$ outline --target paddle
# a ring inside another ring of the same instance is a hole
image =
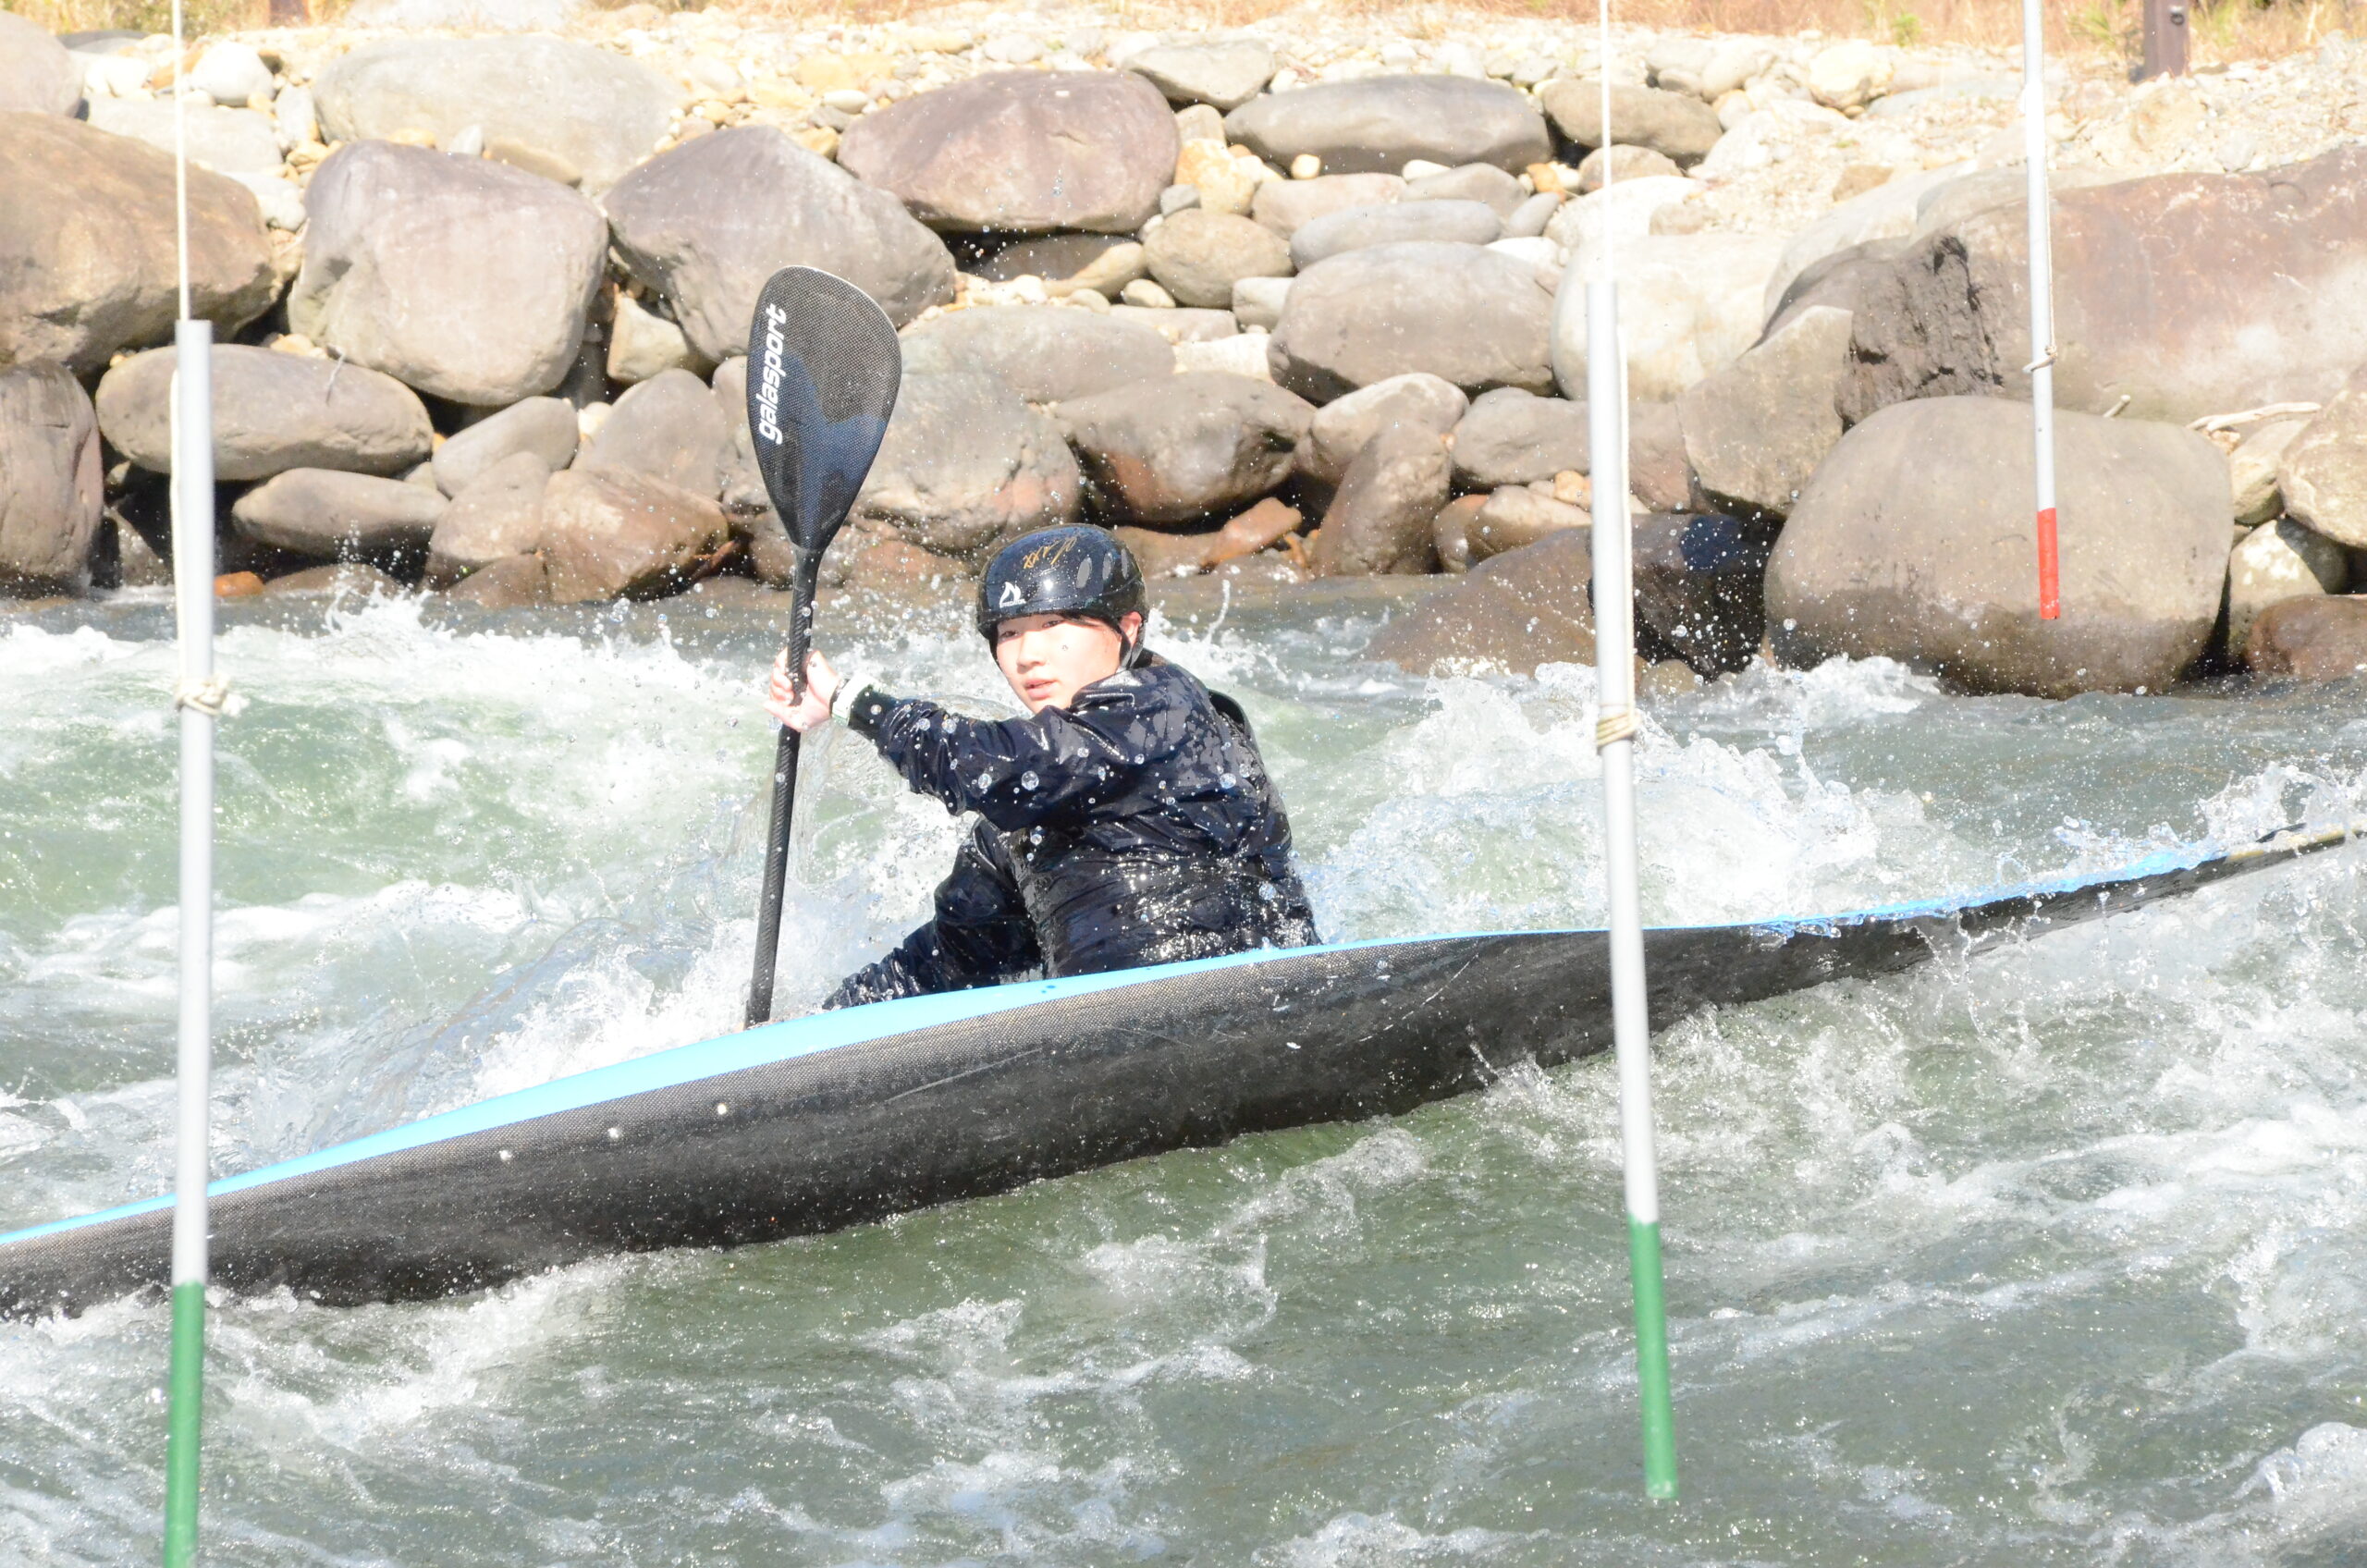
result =
[[[751,439],[767,492],[793,547],[792,597],[785,655],[792,681],[801,683],[809,646],[816,570],[824,551],[846,518],[877,455],[897,398],[901,374],[901,349],[894,326],[876,303],[858,288],[828,273],[794,265],[776,272],[762,289],[751,326],[746,389]],[[746,1024],[769,1022],[801,738],[785,725],[779,732]]]

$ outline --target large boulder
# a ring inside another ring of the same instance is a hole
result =
[[[1287,239],[1307,224],[1336,212],[1401,201],[1409,184],[1396,173],[1326,174],[1310,179],[1269,180],[1257,186],[1248,215]]]
[[[1307,432],[1315,410],[1300,398],[1261,380],[1215,371],[1176,374],[1163,382],[1139,382],[1060,406],[1059,420],[1093,485],[1098,508],[1109,521],[1160,525],[1183,523],[1242,508],[1279,486],[1290,474],[1295,447]]]
[[[1766,281],[1781,252],[1779,239],[1723,233],[1650,236],[1621,248],[1618,254],[1619,310],[1630,395],[1640,401],[1669,402],[1710,374],[1733,362],[1760,337]],[[1587,349],[1586,285],[1576,266],[1565,272],[1553,315],[1552,365],[1564,394],[1575,398],[1586,395]]]
[[[231,177],[276,177],[282,170],[282,153],[271,116],[250,109],[220,107],[206,104],[189,107],[186,114],[187,153],[191,164]],[[131,100],[99,98],[90,103],[89,123],[103,130],[138,141],[171,154],[175,145],[177,114],[170,99]]]
[[[1450,495],[1451,469],[1442,435],[1413,422],[1387,425],[1367,441],[1348,468],[1314,538],[1312,564],[1322,576],[1421,575],[1436,570],[1433,523]]]
[[[2305,163],[2250,175],[2165,175],[2067,191],[2056,197],[2053,227],[2057,403],[2066,409],[2176,423],[2286,400],[2328,401],[2367,356],[2367,146],[2349,146]],[[2028,398],[2030,349],[2026,221],[2017,204],[1984,210],[1923,239],[1861,290],[1854,325],[1853,365],[1840,395],[1844,420],[1854,423],[1890,402],[1961,394]]]
[[[425,576],[430,587],[444,588],[498,560],[537,549],[542,543],[542,498],[553,473],[535,453],[516,450],[479,472],[453,497],[434,526],[429,541]]]
[[[915,96],[860,117],[845,133],[837,153],[841,166],[867,183],[891,192],[929,227],[949,231],[1044,232],[1066,228],[1117,234],[1137,229],[1158,211],[1159,196],[1173,177],[1181,143],[1175,120],[1159,91],[1139,76],[1124,73],[1009,71],[985,75]]]
[[[1123,58],[1124,68],[1146,77],[1174,104],[1207,104],[1229,112],[1256,97],[1276,72],[1277,61],[1273,49],[1260,39],[1240,38],[1200,43],[1179,44],[1141,50]]]
[[[1482,561],[1452,586],[1431,594],[1393,618],[1370,640],[1366,656],[1421,673],[1494,665],[1527,675],[1544,663],[1594,664],[1596,653],[1591,601],[1591,529],[1568,529],[1552,533],[1535,545]]]
[[[26,112],[55,116],[71,116],[81,99],[80,74],[69,52],[43,28],[13,13],[0,12],[0,112]]]
[[[1433,199],[1349,208],[1306,223],[1292,236],[1288,252],[1291,262],[1303,270],[1334,255],[1378,245],[1420,241],[1486,245],[1502,236],[1502,221],[1491,208],[1476,201]]]
[[[1775,535],[1771,527],[1751,525],[1723,515],[1648,514],[1634,521],[1632,554],[1637,618],[1699,674],[1711,678],[1744,668],[1760,650],[1765,619],[1763,597],[1767,565]]]
[[[2349,557],[2342,547],[2287,519],[2254,529],[2232,550],[2228,564],[2226,646],[2239,654],[2245,648],[2252,622],[2271,606],[2292,599],[2341,593],[2349,582]]]
[[[1861,289],[1870,282],[1879,286],[1893,262],[1908,248],[1907,240],[1875,239],[1838,251],[1808,264],[1786,287],[1771,310],[1760,339],[1772,337],[1804,311],[1821,306],[1854,314]]]
[[[2367,367],[2363,369],[2289,440],[2278,467],[2278,487],[2288,513],[2314,532],[2350,548],[2367,549]]]
[[[1145,245],[1148,272],[1181,305],[1230,309],[1234,284],[1245,277],[1287,277],[1293,273],[1296,241],[1286,244],[1269,228],[1245,217],[1188,208],[1170,215],[1149,236]]]
[[[1536,544],[1550,534],[1568,529],[1591,527],[1590,514],[1582,508],[1527,485],[1508,485],[1489,494],[1467,521],[1464,533],[1464,554],[1467,565]]]
[[[81,592],[89,585],[92,548],[104,510],[103,467],[98,427],[91,401],[72,374],[59,364],[36,362],[0,371],[0,593],[29,595]]]
[[[2312,681],[2342,680],[2367,674],[2367,595],[2299,597],[2268,607],[2255,621],[2242,654],[2248,668],[2258,677],[2293,677]]]
[[[705,381],[686,370],[669,370],[628,390],[575,459],[576,466],[624,469],[654,478],[710,500],[719,496],[723,465],[731,442],[731,429],[717,397]]]
[[[1431,373],[1474,394],[1502,385],[1545,392],[1553,386],[1550,354],[1552,300],[1528,263],[1468,244],[1407,243],[1356,250],[1315,264],[1294,280],[1269,345],[1276,382],[1318,403],[1389,377],[1412,372]]]
[[[1365,446],[1384,429],[1408,424],[1441,437],[1455,428],[1470,403],[1460,388],[1432,374],[1414,373],[1380,381],[1329,403],[1316,412],[1294,457],[1298,472],[1324,484],[1338,484]]]
[[[1551,480],[1563,472],[1589,472],[1589,413],[1586,403],[1542,397],[1523,389],[1507,387],[1487,392],[1472,401],[1469,410],[1453,431],[1453,456],[1457,483],[1467,488],[1484,489]]]
[[[1686,167],[1699,162],[1711,151],[1724,132],[1716,112],[1696,95],[1637,86],[1613,85],[1611,90],[1611,135],[1617,144],[1650,149]],[[1600,82],[1594,80],[1564,79],[1550,82],[1540,91],[1539,102],[1560,134],[1578,148],[1600,149],[1605,141],[1601,124]]]
[[[1501,219],[1508,221],[1528,197],[1516,177],[1490,164],[1471,164],[1407,180],[1402,199],[1407,202],[1476,201],[1489,207]]]
[[[56,115],[0,112],[0,365],[52,359],[84,375],[102,370],[115,352],[167,339],[178,313],[175,164],[158,150]],[[253,195],[234,181],[202,169],[190,171],[188,181],[190,269],[193,310],[227,337],[269,308],[276,288],[272,251]]]
[[[1925,200],[1944,187],[1964,181],[1968,165],[1954,165],[1895,178],[1841,202],[1787,240],[1769,278],[1763,300],[1763,317],[1771,322],[1794,281],[1810,266],[1830,256],[1871,242],[1907,239],[1917,227]],[[2009,177],[2019,186],[2027,178],[2022,171],[1993,171]]]
[[[730,527],[715,502],[629,469],[574,468],[551,477],[542,495],[541,553],[546,565],[552,599],[569,603],[620,597],[656,597],[680,591],[729,539]]]
[[[936,554],[976,561],[1022,533],[1075,521],[1082,486],[1076,461],[1051,418],[1029,407],[999,377],[976,372],[922,374],[906,374],[882,448],[856,504],[854,515]]]
[[[468,160],[382,141],[347,144],[323,161],[307,190],[310,221],[303,264],[287,301],[291,326],[318,345],[437,397],[468,405],[501,408],[557,386],[572,365],[606,263],[608,227],[592,202],[563,186],[491,160]]]
[[[448,502],[435,486],[357,473],[320,469],[295,469],[281,473],[240,496],[230,510],[235,531],[248,541],[316,559],[382,559],[423,551]]]
[[[894,197],[867,186],[770,127],[743,127],[701,137],[646,164],[620,181],[604,201],[619,253],[638,280],[666,296],[692,347],[713,361],[744,351],[754,304],[765,281],[782,265],[800,264],[832,272],[865,290],[899,326],[954,297],[955,263],[940,239],[911,217]]]
[[[379,475],[399,474],[428,457],[434,441],[428,412],[417,396],[398,380],[361,366],[239,345],[217,345],[212,351],[212,412],[215,478],[223,482],[261,480],[297,468],[328,469]],[[137,355],[111,369],[100,382],[95,404],[105,438],[130,461],[156,472],[171,472],[171,390],[178,351],[167,347]]]
[[[1834,398],[1846,364],[1851,330],[1850,312],[1814,306],[1790,319],[1778,332],[1685,391],[1677,400],[1686,456],[1705,492],[1723,504],[1780,517],[1787,514],[1816,468],[1843,435]]]
[[[2173,425],[2063,412],[2055,425],[2063,594],[2060,619],[2040,619],[2030,508],[2031,459],[2028,407],[1998,398],[1946,398],[1893,405],[1850,431],[1822,463],[1795,506],[1767,570],[1765,612],[1779,656],[1797,664],[1834,655],[1893,657],[1938,673],[1961,689],[2062,696],[2091,690],[2163,690],[2204,651],[2218,614],[2226,570],[2229,500],[2225,457],[2203,437]]]
[[[1447,76],[1380,76],[1314,86],[1257,97],[1226,116],[1227,140],[1245,144],[1268,162],[1282,167],[1301,154],[1315,154],[1328,174],[1396,173],[1413,160],[1428,160],[1451,166],[1483,162],[1514,172],[1551,157],[1551,146],[1543,117],[1526,95],[1502,83]]]
[[[902,336],[906,373],[930,374],[983,371],[999,376],[1028,403],[1057,403],[1098,393],[1134,381],[1161,379],[1173,374],[1176,355],[1169,341],[1149,327],[1082,310],[1013,306],[950,312],[911,328]]]
[[[583,43],[547,37],[395,40],[362,45],[326,66],[312,85],[322,133],[332,143],[423,134],[447,146],[463,130],[476,127],[487,143],[504,141],[540,155],[547,166],[575,172],[585,190],[596,195],[647,155],[668,130],[681,102],[681,91],[640,61]]]
[[[481,474],[517,453],[530,453],[549,472],[564,468],[573,459],[579,446],[579,420],[575,409],[562,398],[539,397],[523,400],[475,423],[446,440],[434,455],[432,474],[445,495],[456,497]]]

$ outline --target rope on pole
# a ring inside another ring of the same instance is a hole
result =
[[[1678,1491],[1670,1382],[1650,1064],[1648,994],[1640,915],[1633,753],[1636,730],[1631,520],[1628,509],[1626,378],[1615,283],[1615,217],[1605,195],[1601,278],[1586,280],[1589,447],[1592,482],[1592,557],[1597,653],[1598,727],[1604,797],[1609,953],[1638,1378],[1646,1491],[1652,1500],[1674,1500]],[[1601,137],[1604,192],[1613,189],[1610,6],[1599,0]]]

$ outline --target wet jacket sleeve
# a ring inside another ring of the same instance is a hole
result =
[[[1153,742],[1139,734],[1124,700],[1102,697],[1073,713],[1051,707],[1026,718],[996,721],[966,718],[925,700],[895,698],[867,688],[855,698],[846,719],[851,729],[868,739],[913,789],[940,801],[954,812],[974,811],[1003,831],[1024,829],[1123,792],[1149,757]]]
[[[935,891],[935,916],[883,958],[847,977],[822,1005],[828,1010],[911,996],[940,993],[1003,983],[1040,968],[1041,960],[1033,928],[1018,895],[1015,878],[999,838],[980,824],[959,851],[953,869]]]

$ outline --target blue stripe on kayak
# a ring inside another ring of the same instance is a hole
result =
[[[565,1077],[213,1182],[208,1193],[216,1197],[399,1151],[748,1069],[983,1016],[1018,1007],[1184,975],[1291,958],[1412,943],[1521,936],[1585,935],[1586,931],[1463,933],[1422,937],[1389,937],[1290,949],[1263,949],[1163,965],[897,999],[784,1021]],[[1948,915],[2005,899],[2067,893],[2195,867],[2225,852],[2209,845],[2158,852],[2106,875],[2054,878],[1991,888],[1968,897],[1905,903],[1823,917],[1789,917],[1730,926],[1709,924],[1652,928],[1657,931],[1696,931],[1726,928],[1775,933],[1828,932],[1845,925]],[[0,1247],[78,1228],[169,1209],[174,1199],[165,1195],[0,1235]]]

